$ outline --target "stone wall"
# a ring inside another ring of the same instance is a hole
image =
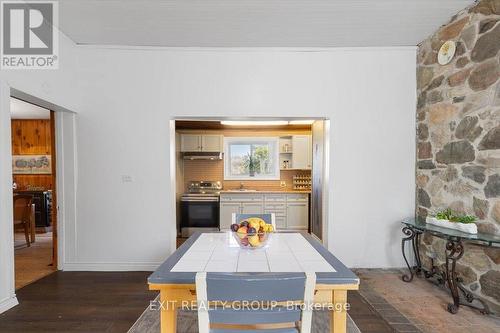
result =
[[[416,215],[422,217],[448,207],[456,211],[478,216],[478,227],[481,232],[500,235],[500,42],[500,0],[482,0],[460,12],[431,36],[419,45],[417,60],[417,166],[416,174],[417,194]],[[493,305],[497,312],[500,308],[500,250],[468,245],[463,258],[459,261],[458,270],[467,288]],[[445,241],[426,235],[421,244],[424,264],[430,265],[429,254],[437,254],[437,266],[443,265]],[[442,66],[437,63],[437,51],[446,40],[455,40],[457,47],[456,53],[451,63]]]

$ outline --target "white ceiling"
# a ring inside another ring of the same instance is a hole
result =
[[[49,110],[23,101],[15,98],[10,98],[11,119],[50,119],[50,112]]]
[[[65,34],[78,44],[189,47],[341,47],[364,46],[409,46],[416,45],[463,8],[471,4],[473,0],[144,0],[140,1],[126,0],[60,0],[60,27]]]

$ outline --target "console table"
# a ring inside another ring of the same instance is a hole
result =
[[[439,285],[447,286],[451,293],[454,302],[448,304],[448,311],[453,314],[457,313],[460,305],[466,305],[477,309],[484,314],[490,314],[491,312],[486,304],[464,288],[462,284],[462,279],[456,274],[456,262],[464,255],[464,242],[482,246],[493,247],[500,247],[500,237],[498,236],[480,233],[476,234],[471,234],[452,229],[444,228],[429,224],[419,219],[412,218],[401,221],[404,226],[402,230],[405,235],[402,240],[402,251],[404,259],[409,270],[409,274],[403,274],[402,279],[406,282],[411,282],[414,276],[423,273],[426,279],[437,275],[437,281]],[[419,244],[420,236],[424,233],[428,233],[447,241],[445,249],[445,271],[440,273],[434,264],[431,258],[432,266],[431,271],[422,266],[419,248]],[[415,258],[416,265],[412,266],[409,263],[405,251],[405,243],[411,242]],[[472,305],[473,300],[476,300],[482,304],[482,308]],[[466,302],[462,301],[461,292],[465,298]]]

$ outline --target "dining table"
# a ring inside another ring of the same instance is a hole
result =
[[[241,248],[231,231],[223,232],[197,232],[188,239],[157,268],[148,278],[149,290],[160,290],[161,333],[176,333],[177,317],[177,312],[187,304],[196,304],[196,290],[195,279],[197,272],[220,272],[237,275],[240,279],[250,279],[256,274],[283,275],[283,273],[312,272],[316,273],[316,280],[314,296],[314,303],[327,307],[330,314],[330,332],[337,333],[346,333],[347,313],[349,306],[347,299],[347,291],[359,289],[359,278],[350,270],[313,236],[305,232],[276,232],[270,234],[264,247],[252,249]]]

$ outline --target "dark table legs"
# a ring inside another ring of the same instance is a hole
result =
[[[411,282],[414,278],[414,274],[419,274],[421,271],[421,264],[419,250],[418,246],[419,240],[420,232],[413,229],[409,227],[404,227],[402,231],[408,237],[403,237],[401,245],[402,245],[402,251],[403,257],[409,270],[410,275],[406,274],[402,276],[403,281],[407,282]],[[415,256],[416,266],[411,267],[409,263],[405,253],[405,243],[411,241]]]
[[[464,250],[463,245],[460,239],[458,241],[448,240],[446,247],[446,274],[448,286],[450,290],[453,299],[453,303],[448,303],[448,311],[453,314],[457,313],[460,303],[460,296],[458,291],[456,269],[456,262],[463,256]]]
[[[455,314],[457,313],[460,305],[468,306],[477,309],[483,314],[489,314],[491,313],[486,303],[481,300],[476,298],[461,284],[462,280],[456,273],[456,263],[464,255],[464,247],[460,238],[448,238],[445,251],[446,260],[445,265],[446,270],[438,280],[447,285],[453,299],[453,303],[449,303],[447,308],[450,313]],[[404,274],[401,279],[406,282],[411,282],[415,275],[419,275],[423,270],[425,278],[430,278],[439,272],[436,267],[432,267],[431,271],[424,269],[421,264],[421,260],[419,250],[419,239],[422,232],[405,225],[402,231],[406,237],[402,237],[402,249],[403,257],[409,270],[409,274]],[[414,252],[416,265],[410,267],[405,251],[405,245],[407,241],[412,241],[412,247]],[[475,306],[471,303],[476,299],[483,307]],[[460,296],[460,292],[464,295],[466,302],[463,302]]]

